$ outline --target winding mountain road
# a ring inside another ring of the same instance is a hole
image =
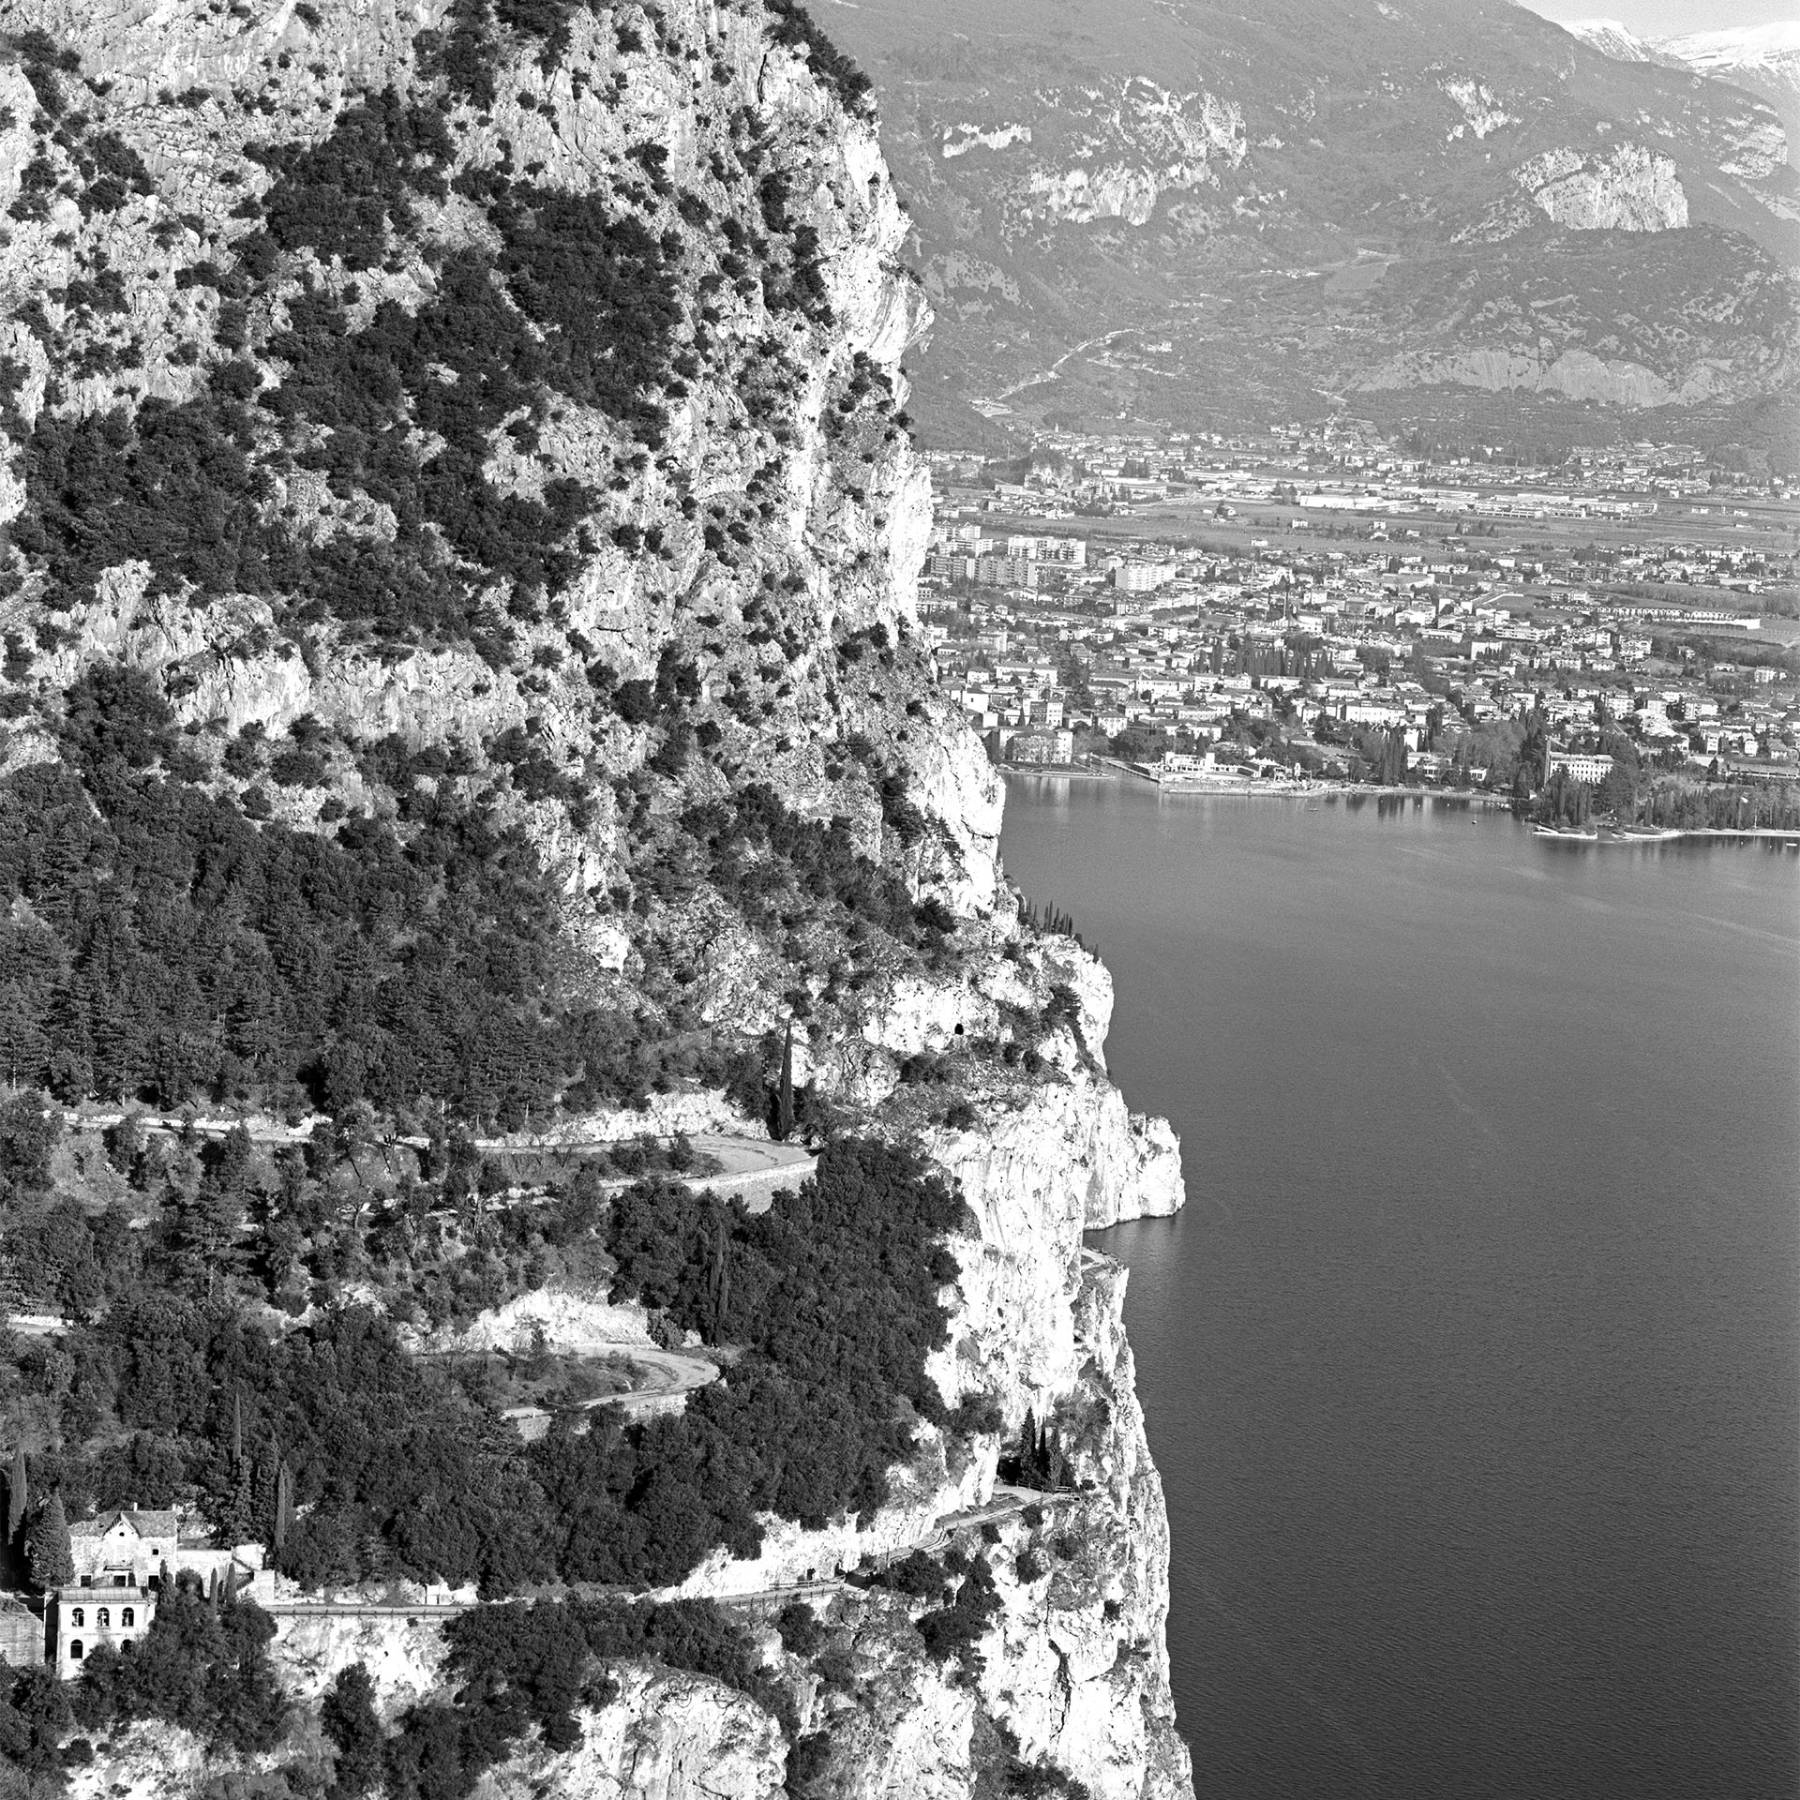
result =
[[[699,1133],[688,1139],[697,1153],[720,1165],[713,1172],[671,1176],[693,1189],[712,1188],[724,1194],[744,1198],[750,1211],[766,1211],[774,1191],[802,1182],[816,1170],[817,1157],[800,1145],[729,1133]],[[293,1126],[265,1119],[252,1122],[231,1118],[196,1118],[141,1112],[135,1115],[145,1130],[169,1135],[190,1131],[202,1137],[223,1137],[244,1124],[253,1143],[278,1148],[308,1143],[323,1121],[314,1119]],[[474,1149],[494,1155],[515,1154],[580,1157],[617,1149],[622,1141],[616,1138],[544,1136],[471,1139]],[[64,1110],[62,1117],[68,1129],[101,1130],[121,1123],[124,1113]],[[418,1151],[429,1147],[427,1138],[406,1134],[370,1145],[401,1144]],[[603,1183],[610,1187],[627,1187],[639,1177],[619,1174]]]
[[[671,1351],[623,1341],[583,1352],[584,1361],[612,1354],[644,1370],[646,1377],[629,1388],[583,1401],[575,1410],[586,1412],[613,1405],[627,1411],[650,1410],[713,1382],[719,1377],[719,1365],[714,1359],[697,1352]],[[547,1435],[553,1416],[548,1409],[527,1405],[503,1409],[501,1416],[514,1424],[528,1442]]]

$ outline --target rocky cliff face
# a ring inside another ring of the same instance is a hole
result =
[[[793,7],[743,0],[578,5],[520,0],[242,0],[236,5],[0,0],[0,186],[5,376],[2,777],[58,760],[73,687],[120,663],[148,679],[176,712],[185,782],[250,819],[329,839],[372,825],[408,838],[435,801],[461,795],[525,841],[559,908],[559,981],[674,1041],[752,1048],[793,1015],[799,1077],[840,1122],[921,1146],[963,1186],[977,1225],[956,1244],[950,1339],[931,1369],[945,1402],[982,1398],[995,1422],[970,1442],[924,1437],[888,1508],[814,1532],[775,1523],[756,1563],[715,1556],[683,1591],[732,1596],[916,1547],[992,1499],[998,1455],[1028,1414],[1055,1425],[1075,1494],[994,1515],[975,1543],[1001,1601],[976,1660],[960,1667],[926,1655],[902,1595],[840,1588],[818,1602],[843,1656],[798,1711],[809,1767],[795,1774],[796,1724],[707,1679],[632,1667],[568,1752],[536,1747],[494,1773],[497,1792],[641,1795],[980,1793],[1020,1766],[1118,1800],[1188,1791],[1163,1649],[1168,1537],[1121,1326],[1122,1272],[1081,1247],[1083,1229],[1181,1204],[1180,1154],[1167,1124],[1133,1117],[1103,1072],[1111,984],[1079,944],[1027,928],[998,868],[999,783],[932,683],[910,593],[929,521],[926,479],[907,433],[899,358],[925,321],[920,289],[898,260],[905,227],[856,78]],[[302,1697],[361,1660],[392,1710],[439,1679],[436,1626],[388,1615],[281,1623],[276,1660]],[[854,928],[759,905],[704,861],[705,822],[736,805],[812,856],[819,881],[857,882]],[[202,1759],[180,1733],[134,1728],[72,1778],[78,1796],[186,1792]],[[1229,113],[1162,91],[1134,96],[1188,147],[1192,183],[1243,149]],[[653,1114],[717,1120],[727,1103],[694,1077]],[[1102,182],[1031,203],[1129,213],[1136,201]],[[551,1328],[587,1329],[599,1295],[539,1310]]]
[[[1621,144],[1598,156],[1586,156],[1572,148],[1547,152],[1523,164],[1515,177],[1532,202],[1557,224],[1576,230],[1665,231],[1687,226],[1688,204],[1674,160],[1636,144]]]

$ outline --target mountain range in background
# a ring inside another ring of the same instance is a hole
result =
[[[1265,0],[1251,17],[1215,0],[946,0],[835,1],[820,16],[877,83],[886,149],[915,224],[911,251],[938,317],[917,367],[915,411],[931,441],[1001,448],[1054,425],[1100,428],[1127,420],[1231,429],[1344,411],[1441,441],[1593,442],[1655,434],[1733,448],[1752,465],[1795,461],[1792,394],[1800,364],[1800,189],[1774,79],[1791,33],[1708,38],[1706,73],[1622,36],[1601,46],[1504,0]]]
[[[1571,23],[1566,29],[1613,61],[1653,64],[1720,79],[1747,90],[1768,101],[1782,119],[1788,140],[1790,164],[1800,139],[1800,20],[1783,21],[1761,26],[1695,33],[1656,39],[1643,39],[1615,20],[1597,19]]]

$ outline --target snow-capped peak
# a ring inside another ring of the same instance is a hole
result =
[[[1639,37],[1619,20],[1602,18],[1569,22],[1565,29],[1593,49],[1613,60],[1628,62],[1656,61],[1654,46],[1648,41]]]
[[[1761,26],[1732,28],[1654,39],[1641,38],[1617,19],[1592,19],[1569,23],[1564,28],[1590,47],[1615,61],[1657,64],[1739,83],[1780,105],[1791,105],[1793,96],[1800,93],[1800,20],[1785,20]]]
[[[1662,59],[1691,69],[1699,76],[1714,76],[1749,87],[1779,104],[1791,105],[1800,91],[1800,20],[1780,20],[1772,25],[1749,25],[1735,31],[1695,31],[1682,38],[1667,38],[1656,45]],[[1793,122],[1789,122],[1789,137],[1793,137]]]
[[[1800,20],[1784,20],[1761,26],[1703,32],[1662,40],[1657,47],[1668,55],[1701,72],[1760,68],[1772,71],[1788,69],[1800,56]]]

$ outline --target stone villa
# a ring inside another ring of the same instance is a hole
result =
[[[183,1537],[179,1510],[126,1508],[104,1511],[92,1519],[71,1523],[70,1540],[76,1580],[46,1596],[49,1660],[65,1680],[79,1674],[82,1661],[102,1643],[122,1651],[138,1639],[151,1623],[160,1591],[180,1573],[194,1572],[212,1589],[229,1585],[232,1591],[265,1602],[273,1597],[274,1573],[263,1567],[263,1546],[255,1544],[216,1549],[206,1537]]]

